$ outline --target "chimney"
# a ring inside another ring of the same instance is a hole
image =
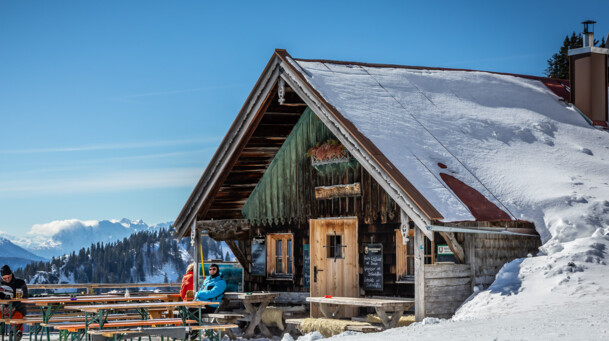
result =
[[[607,126],[608,116],[608,63],[609,49],[596,47],[594,45],[594,34],[593,29],[594,21],[587,20],[581,23],[584,25],[584,31],[582,35],[583,41],[583,48],[569,49],[571,96],[571,102],[592,121],[594,125],[598,125]]]

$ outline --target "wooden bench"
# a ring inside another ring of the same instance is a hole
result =
[[[42,316],[31,317],[27,316],[25,318],[19,319],[8,319],[6,323],[12,325],[25,324],[31,326],[30,333],[30,337],[37,341],[38,335],[44,332],[45,328],[50,328],[43,323],[44,321]],[[49,323],[83,322],[85,322],[85,316],[69,314],[70,315],[55,315],[50,318]],[[132,319],[137,320],[141,319],[141,315],[137,314],[111,314],[105,317],[107,321],[121,320]]]
[[[104,323],[103,327],[106,328],[137,327],[163,325],[184,325],[183,319],[153,319],[151,320],[120,320]],[[70,332],[76,332],[86,329],[84,328],[96,329],[100,327],[98,323],[92,323],[87,326],[85,323],[79,323],[75,324],[69,323],[60,324],[54,323],[43,323],[42,325],[46,327],[51,327],[57,330],[64,330]],[[186,320],[186,324],[192,324],[197,323],[195,320]]]
[[[210,322],[216,322],[222,324],[233,325],[236,327],[231,327],[226,329],[226,334],[232,339],[236,339],[235,334],[229,329],[232,328],[238,328],[237,323],[236,325],[237,320],[244,318],[244,315],[235,313],[225,312],[219,312],[215,313],[210,313],[205,315],[213,320]]]
[[[65,316],[60,315],[56,315],[51,317],[49,323],[75,322],[85,322],[85,316],[81,315]],[[6,323],[15,324],[25,324],[29,325],[36,324],[41,324],[44,322],[42,317],[32,317],[26,316],[25,318],[19,319],[8,319]],[[141,319],[141,315],[137,314],[111,314],[106,317],[108,321],[112,320],[131,319]]]
[[[91,341],[101,341],[109,338],[113,339],[119,336],[124,336],[128,335],[131,338],[146,336],[157,336],[178,339],[186,339],[189,331],[194,330],[204,331],[207,330],[218,330],[220,331],[238,327],[234,324],[223,324],[221,325],[207,325],[168,327],[140,328],[105,329],[94,330],[88,331],[92,336]]]
[[[245,318],[243,314],[232,313],[228,312],[219,312],[215,313],[211,313],[202,315],[205,317],[208,317],[216,320],[217,322],[222,323],[227,323],[232,324],[236,323],[237,320],[241,318]]]

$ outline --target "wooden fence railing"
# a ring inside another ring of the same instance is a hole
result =
[[[86,289],[87,294],[91,294],[95,289],[104,289],[113,288],[117,289],[122,288],[144,288],[142,287],[159,288],[180,287],[182,283],[76,283],[72,284],[28,284],[28,290],[37,289]]]

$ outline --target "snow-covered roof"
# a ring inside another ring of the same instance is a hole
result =
[[[418,226],[435,219],[445,222],[526,220],[534,223],[544,242],[554,239],[557,243],[590,235],[598,228],[609,227],[609,131],[591,126],[579,112],[564,100],[568,95],[568,82],[538,77],[474,71],[328,61],[294,59],[284,50],[277,49],[202,177],[176,220],[175,226],[181,236],[188,232],[197,215],[204,218],[225,174],[231,170],[231,159],[237,159],[240,146],[247,145],[259,113],[278,78],[284,79],[335,133],[342,142],[364,150],[357,156],[360,163],[370,161],[366,170],[376,172],[378,182],[385,181],[385,189],[403,209],[413,208],[411,213],[419,214]],[[543,246],[550,249],[554,242]]]
[[[543,82],[532,77],[471,71],[369,65],[357,63],[299,60],[289,58],[290,63],[327,103],[331,105],[380,151],[440,213],[445,221],[484,220],[526,220],[535,222],[541,229],[543,239],[549,239],[544,227],[552,227],[543,209],[558,205],[566,209],[577,207],[575,215],[604,209],[605,215],[609,215],[609,133],[590,125],[576,110],[557,95],[557,82]],[[478,192],[489,202],[481,203],[467,197]],[[475,206],[495,204],[489,213]],[[460,193],[459,184],[470,188],[469,193]]]

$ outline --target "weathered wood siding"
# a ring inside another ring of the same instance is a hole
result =
[[[242,211],[243,217],[249,220],[252,225],[250,239],[258,234],[263,235],[274,233],[294,233],[294,275],[292,280],[276,279],[245,274],[246,290],[309,291],[303,285],[303,244],[309,244],[309,219],[328,217],[358,217],[359,225],[358,236],[360,257],[363,252],[363,243],[379,242],[384,244],[383,266],[385,290],[380,292],[361,293],[372,295],[402,295],[406,292],[412,293],[412,289],[403,284],[399,286],[395,283],[395,229],[399,227],[400,211],[397,205],[371,176],[355,161],[344,167],[334,167],[330,171],[320,172],[312,166],[310,158],[306,156],[307,151],[317,143],[336,138],[308,108],[303,114],[284,144],[249,198]],[[357,183],[361,185],[361,196],[316,200],[315,195],[315,187]],[[250,244],[246,241],[243,245],[248,262],[251,262]]]
[[[515,236],[491,234],[468,234],[464,238],[466,262],[472,267],[474,280],[471,286],[477,286],[481,289],[485,289],[495,280],[495,276],[504,264],[518,258],[526,257],[529,253],[535,256],[541,243],[540,237]]]
[[[471,279],[471,270],[469,265],[465,264],[434,264],[432,265],[425,265],[424,269],[425,277],[425,287],[424,291],[425,307],[425,315],[433,317],[450,318],[461,304],[472,294]]]
[[[331,171],[319,172],[311,164],[311,160],[306,155],[310,148],[329,139],[337,139],[317,117],[307,108],[297,123],[242,209],[242,215],[254,225],[285,225],[297,223],[307,223],[309,219],[324,217],[357,216],[369,224],[376,221],[385,222],[394,221],[399,214],[398,206],[355,160],[339,166],[331,164]],[[319,200],[315,199],[315,187],[350,184],[360,182],[362,195],[354,197],[347,197]]]

